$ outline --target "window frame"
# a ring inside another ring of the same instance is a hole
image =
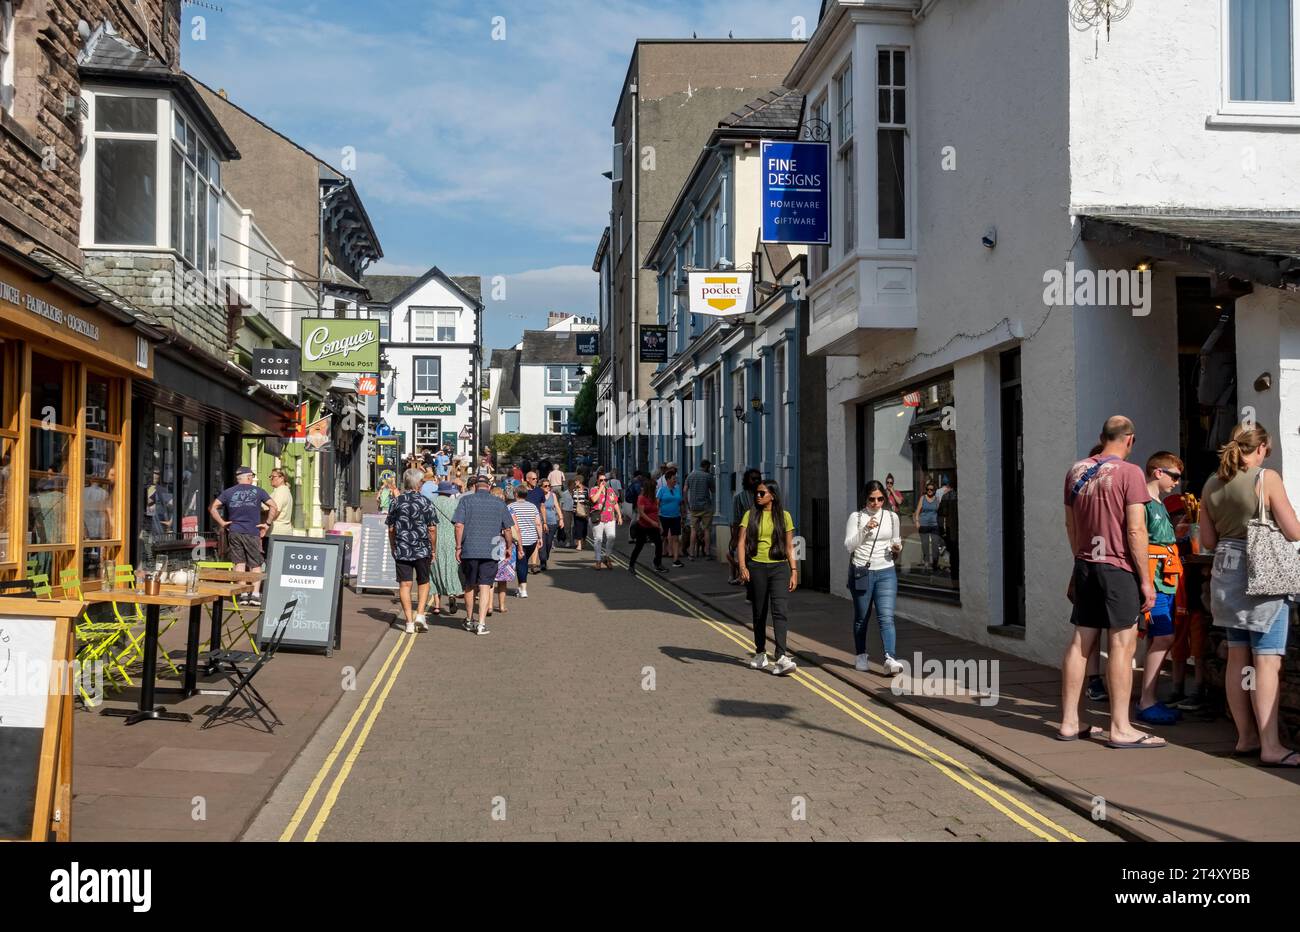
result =
[[[1231,78],[1232,70],[1230,26],[1232,0],[1220,0],[1220,65],[1218,113],[1223,116],[1256,118],[1242,122],[1267,123],[1300,126],[1300,2],[1290,0],[1291,24],[1291,101],[1267,101],[1233,100],[1231,96]]]
[[[831,78],[831,87],[834,97],[833,134],[837,165],[837,172],[843,207],[839,255],[845,256],[856,250],[858,243],[858,192],[857,187],[855,131],[853,108],[855,90],[853,86],[854,63],[851,54]]]
[[[521,421],[521,410],[517,407],[501,408],[502,418],[502,433],[520,433]],[[514,419],[514,429],[510,430],[510,418],[512,415]]]
[[[415,356],[412,362],[412,384],[414,396],[425,395],[430,395],[441,398],[441,356]],[[432,375],[420,373],[420,366],[421,362],[433,362],[437,371]],[[436,387],[432,390],[421,390],[421,379],[427,379],[434,378]]]
[[[543,378],[544,392],[546,396],[559,397],[569,397],[577,395],[581,389],[582,379],[575,374],[579,365],[559,364],[544,366]],[[559,375],[559,388],[552,388],[552,377],[557,371]],[[578,388],[570,389],[575,380]]]
[[[877,198],[876,240],[882,248],[910,248],[913,236],[912,184],[912,147],[910,127],[911,116],[914,109],[910,96],[912,60],[909,47],[895,44],[884,44],[876,47],[876,68],[872,70],[876,76],[874,100],[876,139],[876,183],[878,191],[880,173],[884,163],[883,154],[879,143],[881,131],[901,131],[903,143],[901,157],[903,172],[903,181],[901,198],[903,219],[903,237],[884,237],[880,230],[880,205]],[[878,63],[880,53],[890,53],[890,85],[879,85]],[[890,122],[884,122],[881,118],[879,99],[881,91],[889,91],[891,100]],[[897,52],[903,54],[904,85],[894,85],[894,56]],[[894,93],[903,93],[905,117],[902,123],[895,121],[893,107]]]
[[[456,336],[458,308],[442,306],[411,306],[408,311],[411,342],[416,343],[448,344],[456,342]],[[449,314],[452,318],[450,339],[443,339],[439,333],[446,327],[439,321],[442,314]],[[420,323],[420,319],[425,315],[433,315],[429,324]],[[432,335],[420,336],[421,330]]]
[[[572,413],[574,409],[570,406],[545,406],[544,411],[544,434],[562,436],[571,432],[573,422]],[[559,430],[551,430],[551,414],[559,414]]]
[[[9,116],[13,115],[16,98],[16,47],[15,34],[16,20],[14,11],[13,0],[0,0],[0,110]]]

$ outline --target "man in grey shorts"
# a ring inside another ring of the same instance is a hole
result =
[[[237,572],[260,571],[263,561],[261,538],[279,513],[278,507],[268,493],[254,484],[255,474],[249,466],[239,466],[235,472],[235,484],[223,491],[210,505],[209,512],[214,521],[228,532],[228,557]],[[254,584],[254,591],[249,598],[250,603],[260,606],[260,582]],[[266,520],[262,520],[263,503],[269,508]],[[227,517],[220,515],[223,507]]]

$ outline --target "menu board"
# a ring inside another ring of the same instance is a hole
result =
[[[395,563],[391,549],[385,514],[368,514],[363,516],[360,553],[356,583],[357,590],[372,589],[396,590],[398,586]]]
[[[274,636],[285,605],[292,600],[298,600],[281,646],[323,650],[328,656],[341,642],[340,618],[343,576],[350,538],[341,536],[318,538],[274,535],[269,538],[266,582],[264,586],[263,613],[259,621],[258,644],[265,644]]]

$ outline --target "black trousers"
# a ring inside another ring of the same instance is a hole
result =
[[[749,572],[753,596],[751,604],[755,646],[755,652],[764,652],[766,644],[766,618],[770,605],[774,637],[778,658],[787,653],[787,618],[786,609],[791,568],[788,562],[770,563],[747,561],[746,566]]]
[[[662,544],[661,534],[659,528],[645,528],[638,523],[633,526],[632,532],[635,543],[629,562],[629,568],[635,567],[639,556],[646,543],[652,542],[654,550],[653,564],[657,568],[662,568],[661,548]]]

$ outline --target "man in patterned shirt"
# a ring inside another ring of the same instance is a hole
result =
[[[425,473],[419,468],[410,468],[403,475],[404,492],[392,504],[387,516],[390,543],[396,566],[400,602],[406,618],[405,633],[428,630],[425,611],[429,593],[430,559],[435,550],[438,518],[432,503],[419,492]],[[418,588],[418,610],[412,613],[411,588],[413,576]]]

